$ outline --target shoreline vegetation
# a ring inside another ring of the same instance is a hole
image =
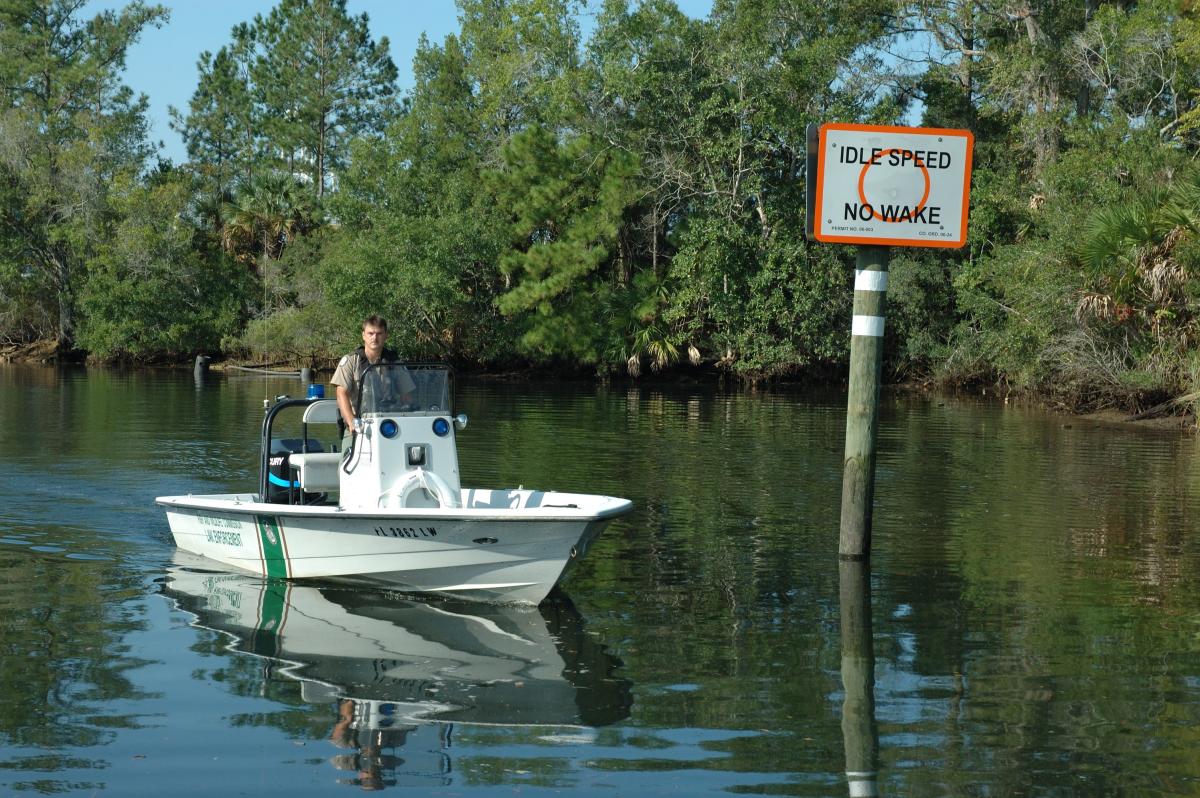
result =
[[[884,391],[918,394],[942,401],[946,398],[963,398],[1007,404],[1011,402],[1044,409],[1061,414],[1068,428],[1073,420],[1089,424],[1193,432],[1200,430],[1192,406],[1200,397],[1186,395],[1136,413],[1110,408],[1085,413],[1048,405],[1044,397],[1029,393],[1001,394],[994,385],[955,386],[933,384],[926,380],[889,383],[882,386]],[[84,353],[76,351],[61,356],[54,341],[46,340],[27,344],[0,344],[0,364],[71,365],[88,365],[105,367],[162,368],[178,370],[195,368],[194,361],[172,360],[121,364],[91,360]],[[569,377],[585,381],[621,379],[632,385],[644,385],[649,388],[664,384],[714,385],[730,379],[730,374],[712,368],[680,366],[646,378],[630,379],[627,374],[602,375],[576,367],[564,369]],[[290,360],[279,361],[211,360],[205,368],[212,373],[244,373],[283,377],[299,377],[301,368],[313,368],[319,382],[327,382],[336,367],[337,357],[301,363]],[[475,379],[518,381],[549,373],[561,378],[565,372],[542,365],[527,364],[502,369],[459,366],[459,370]],[[782,379],[771,382],[779,385],[814,384],[822,388],[835,388],[845,381]],[[746,388],[757,387],[757,383],[737,378],[733,383]]]
[[[356,345],[358,318],[383,314],[405,359],[446,361],[477,373],[557,372],[617,379],[691,378],[836,384],[847,367],[855,248],[813,243],[804,238],[806,126],[818,122],[853,122],[972,130],[975,139],[967,246],[957,250],[892,248],[887,295],[885,383],[1019,398],[1076,415],[1195,418],[1200,387],[1200,6],[1170,0],[1065,4],[1037,0],[1010,14],[956,2],[716,0],[707,19],[689,19],[669,0],[608,0],[596,7],[569,0],[458,0],[460,30],[438,42],[423,39],[412,64],[414,86],[401,96],[388,45],[340,0],[288,0],[232,29],[226,45],[199,58],[194,95],[171,119],[188,149],[184,164],[163,160],[146,134],[147,102],[121,83],[125,50],[170,21],[168,9],[136,1],[89,17],[71,0],[35,0],[0,7],[0,337],[0,359],[178,366],[203,353],[228,363],[320,365]]]

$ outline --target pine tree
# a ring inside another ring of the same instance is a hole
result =
[[[146,137],[146,98],[134,96],[120,81],[126,52],[147,25],[159,25],[167,18],[164,8],[134,2],[119,11],[107,10],[88,20],[80,18],[81,0],[0,0],[0,157],[0,203],[0,254],[7,262],[0,263],[0,302],[17,293],[54,306],[40,309],[52,328],[32,331],[54,336],[63,348],[73,343],[77,294],[83,279],[83,265],[103,234],[110,213],[109,188],[118,174],[139,174],[150,152]],[[28,291],[31,281],[39,290]]]
[[[247,24],[234,27],[232,44],[219,49],[215,55],[207,51],[201,54],[197,66],[200,76],[198,86],[191,99],[186,117],[177,109],[171,108],[171,127],[182,135],[190,161],[203,179],[206,192],[218,201],[229,195],[236,179],[251,179],[258,154],[258,116],[249,84],[250,68],[254,54],[254,33]]]
[[[318,198],[326,192],[329,174],[345,165],[350,140],[359,135],[382,132],[388,117],[389,103],[395,92],[396,69],[390,58],[387,37],[376,42],[370,37],[367,15],[348,16],[345,0],[285,0],[264,19],[255,19],[261,46],[252,73],[263,113],[263,128],[271,153],[295,173],[308,173]]]

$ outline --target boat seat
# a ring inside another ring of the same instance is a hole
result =
[[[290,454],[289,465],[299,473],[298,479],[301,491],[315,493],[339,490],[339,469],[342,459],[341,453],[310,452]]]
[[[336,400],[329,399],[315,401],[304,409],[303,423],[307,424],[312,423],[337,423],[339,416],[339,412]]]

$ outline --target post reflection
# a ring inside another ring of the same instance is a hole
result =
[[[850,798],[878,797],[878,732],[875,716],[874,685],[874,660],[871,615],[870,572],[868,562],[843,560],[839,564],[840,625],[841,639],[841,671],[844,693],[842,721],[846,774]]]
[[[162,589],[179,607],[195,616],[195,625],[228,634],[232,650],[264,658],[263,678],[299,680],[302,700],[316,712],[328,713],[330,756],[335,781],[373,791],[395,786],[424,787],[449,784],[455,729],[479,725],[539,733],[538,727],[598,727],[627,718],[632,701],[629,681],[613,676],[620,663],[585,631],[579,612],[562,596],[537,608],[416,600],[392,593],[338,586],[312,586],[217,571],[211,562],[179,551]]]

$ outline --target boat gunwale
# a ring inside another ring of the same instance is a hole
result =
[[[347,510],[326,505],[295,505],[239,500],[233,498],[250,494],[189,494],[155,497],[156,504],[167,507],[301,518],[322,518],[375,520],[394,518],[414,519],[421,518],[435,518],[442,521],[465,520],[480,520],[509,522],[596,521],[611,519],[624,515],[633,509],[632,500],[589,494],[561,494],[571,496],[584,496],[608,499],[604,506],[595,510],[557,506],[506,508],[386,508],[375,510]]]

